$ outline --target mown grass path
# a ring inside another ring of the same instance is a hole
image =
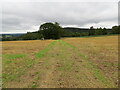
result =
[[[57,41],[52,42],[47,48],[35,54],[36,59],[35,57],[36,62],[32,67],[27,70],[25,74],[19,77],[18,80],[11,81],[5,86],[8,87],[15,87],[20,88],[18,87],[27,88],[111,88],[115,87],[113,83],[108,80],[107,77],[104,76],[103,72],[96,67],[95,64],[88,60],[88,58],[83,53],[81,54],[77,49],[77,48],[61,40],[57,40]]]

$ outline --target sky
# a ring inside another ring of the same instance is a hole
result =
[[[2,1],[2,8],[0,11],[0,22],[1,20],[0,26],[2,26],[2,31],[0,31],[0,33],[24,33],[29,32],[38,31],[39,28],[41,24],[48,22],[57,22],[63,27],[71,27],[90,28],[91,26],[96,27],[103,27],[110,28],[115,25],[118,25],[118,2],[119,0],[77,0],[54,0],[31,0],[6,0]]]

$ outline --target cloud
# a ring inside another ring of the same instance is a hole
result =
[[[61,26],[68,26],[87,27],[93,26],[98,27],[106,27],[110,28],[114,25],[117,25],[118,15],[118,9],[117,2],[18,2],[20,3],[16,2],[7,2],[3,4],[2,11],[2,23],[3,33],[18,32],[37,31],[39,28],[40,24],[47,22],[59,22]]]

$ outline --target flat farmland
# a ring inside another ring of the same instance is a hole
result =
[[[3,88],[117,88],[118,86],[118,37],[117,35],[115,36],[109,36],[93,37],[71,38],[63,38],[59,40],[43,40],[23,41],[9,41],[2,42],[2,72]]]

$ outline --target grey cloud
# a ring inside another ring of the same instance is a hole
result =
[[[110,27],[111,27],[113,23],[117,24],[117,20],[118,18],[117,13],[118,9],[117,4],[116,2],[104,3],[102,3],[94,2],[95,3],[87,2],[50,2],[24,2],[20,3],[5,3],[2,8],[3,8],[2,14],[3,16],[2,20],[3,22],[3,32],[20,32],[35,31],[38,29],[39,25],[45,22],[54,22],[56,21],[60,23],[60,25],[65,26],[71,25],[81,27],[85,27],[89,25],[99,26],[99,27],[104,25],[102,24],[106,24],[103,26]],[[103,23],[106,22],[108,23]]]

